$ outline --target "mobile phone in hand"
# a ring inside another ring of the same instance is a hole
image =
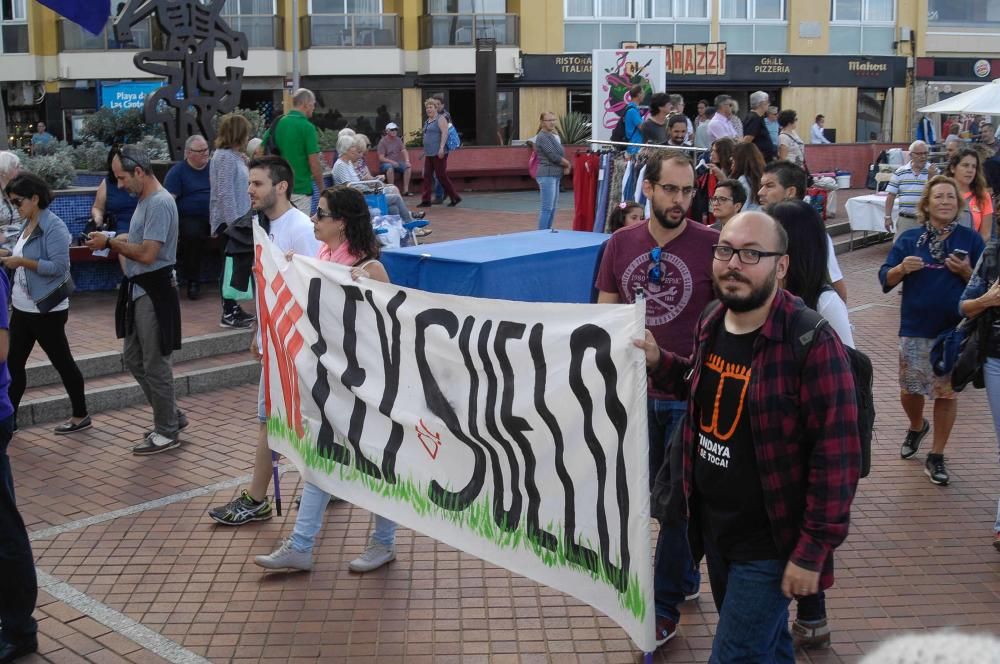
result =
[[[967,258],[969,254],[968,250],[960,249],[954,249],[951,253],[955,258],[959,260],[963,260]]]

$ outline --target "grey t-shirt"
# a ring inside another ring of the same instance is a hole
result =
[[[644,143],[660,144],[661,145],[666,144],[668,140],[666,126],[657,123],[647,118],[640,127],[642,138]]]
[[[166,189],[161,189],[139,202],[132,217],[128,234],[129,244],[141,244],[145,240],[152,240],[162,243],[156,259],[149,266],[127,258],[124,260],[126,277],[132,278],[137,275],[150,272],[175,264],[178,235],[178,213],[175,201]],[[146,292],[137,285],[133,288],[133,299],[137,299]]]

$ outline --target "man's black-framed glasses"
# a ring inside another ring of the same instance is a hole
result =
[[[650,266],[648,272],[648,277],[649,283],[662,284],[666,272],[665,268],[661,265],[661,260],[663,253],[662,247],[656,246],[649,252]]]
[[[650,183],[655,187],[660,187],[665,194],[675,197],[679,195],[685,198],[689,198],[695,195],[697,188],[692,186],[688,187],[678,187],[672,184],[667,184],[656,182]]]
[[[714,259],[725,262],[729,262],[734,254],[738,255],[740,262],[746,265],[753,265],[758,264],[763,257],[779,256],[783,256],[785,252],[779,252],[765,251],[749,248],[737,249],[727,245],[717,245],[712,246]]]

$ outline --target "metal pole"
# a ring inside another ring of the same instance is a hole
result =
[[[300,86],[299,57],[299,46],[300,42],[299,29],[300,22],[299,11],[299,0],[292,0],[292,92],[298,90]]]

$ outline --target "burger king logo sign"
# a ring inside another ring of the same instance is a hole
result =
[[[988,77],[991,72],[991,65],[989,61],[984,59],[980,59],[974,63],[974,72],[977,77],[984,78]]]

